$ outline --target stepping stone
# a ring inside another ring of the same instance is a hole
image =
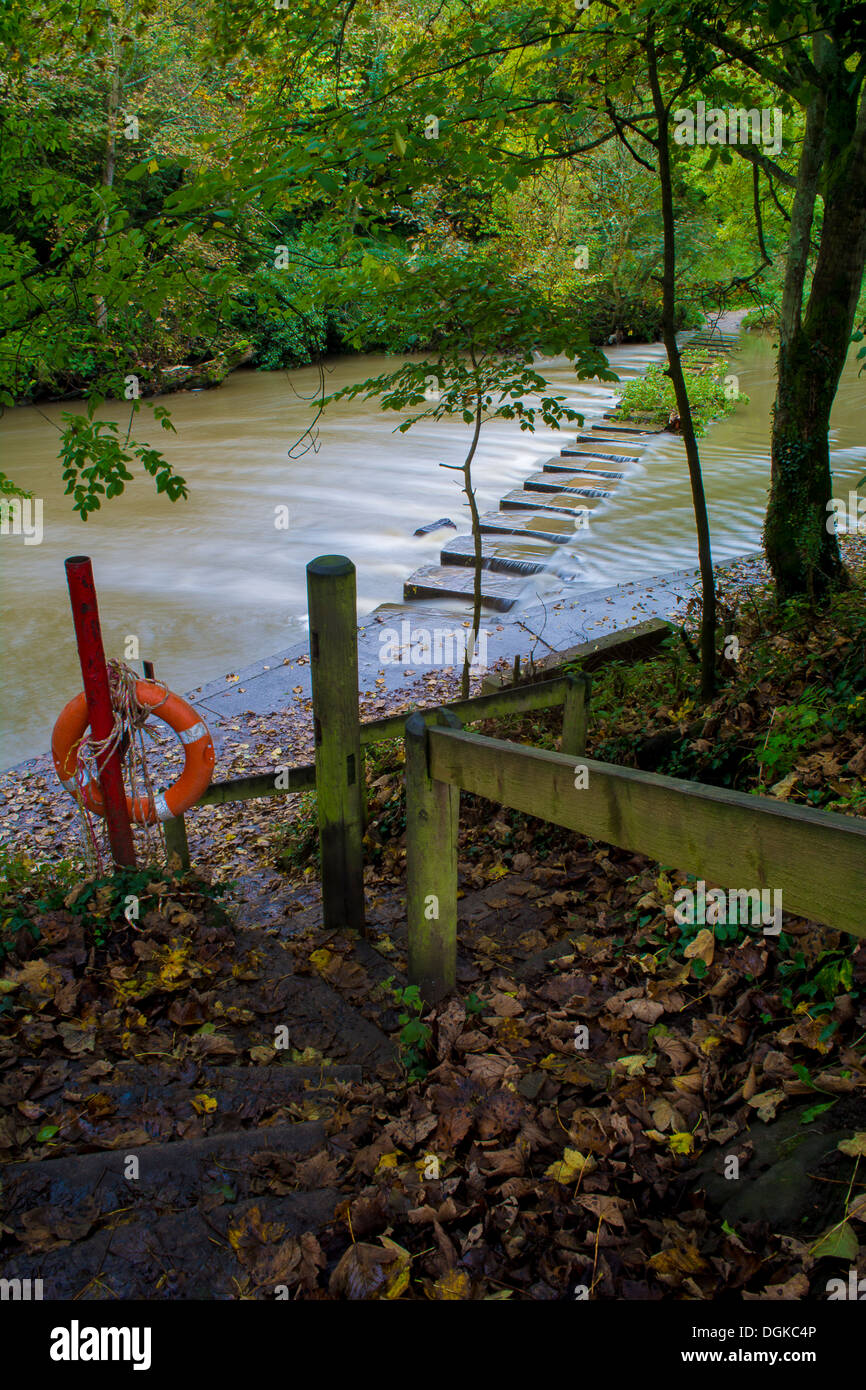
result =
[[[606,453],[610,450],[619,451],[625,450],[630,451],[630,455],[636,457],[644,450],[651,436],[639,437],[605,435],[578,435],[574,445],[564,447],[582,447],[591,452]]]
[[[473,599],[475,574],[471,567],[464,565],[431,566],[423,567],[413,573],[404,583],[404,600],[450,597]],[[482,605],[500,611],[508,611],[517,600],[524,586],[525,579],[484,571],[482,575]]]
[[[414,535],[419,536],[425,535],[446,527],[452,529],[456,530],[458,526],[449,518],[440,518],[439,520],[430,523],[415,530]]]
[[[491,513],[480,516],[480,531],[521,536],[526,535],[562,543],[570,539],[573,535],[575,527],[573,521],[568,518],[542,514],[534,515],[530,513],[516,515],[512,518],[503,513]]]
[[[646,436],[657,435],[664,432],[658,428],[648,428],[646,424],[639,425],[634,422],[628,424],[612,424],[605,426],[590,426],[595,438],[596,432],[613,433],[617,435]],[[605,415],[604,418],[614,420],[620,418],[613,415]]]
[[[582,497],[574,493],[552,491],[543,493],[543,500],[533,497],[531,492],[517,489],[509,493],[501,500],[500,507],[504,510],[528,510],[561,513],[572,515],[578,518],[578,528],[588,525],[589,511]]]
[[[524,484],[524,490],[529,493],[568,492],[580,497],[584,506],[589,502],[592,506],[598,500],[612,495],[611,490],[588,487],[582,473],[556,467],[552,467],[541,472],[531,475]],[[540,501],[540,505],[547,504]]]
[[[572,473],[577,477],[578,472],[584,479],[584,485],[588,488],[605,488],[611,482],[619,482],[621,478],[627,477],[625,473],[614,473],[613,468],[588,468],[580,463],[572,463],[560,454],[559,459],[550,459],[541,465],[542,469],[541,473],[532,473],[531,478],[539,478],[545,473]]]
[[[572,458],[616,462],[614,463],[636,461],[639,457],[638,453],[626,454],[607,452],[600,448],[595,449],[576,447],[566,447],[561,450],[561,456]]]
[[[586,498],[603,498],[611,495],[610,490],[597,486],[587,485],[593,481],[581,477],[581,470],[575,470],[564,460],[560,462],[553,461],[544,465],[541,477],[552,475],[567,475],[570,490],[576,491]],[[549,480],[553,482],[557,490],[561,490],[561,486],[564,481],[562,477],[557,476]],[[530,475],[534,479],[540,475]],[[537,490],[534,486],[531,490]]]
[[[526,539],[502,540],[482,535],[482,569],[497,572],[516,575],[529,575],[546,569],[554,549],[549,542]],[[470,535],[459,535],[443,546],[440,556],[442,566],[454,565],[474,566],[474,538]]]

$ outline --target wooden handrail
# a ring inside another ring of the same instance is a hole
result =
[[[407,869],[414,883],[424,885],[410,902],[409,940],[428,941],[430,922],[418,918],[418,897],[450,905],[457,900],[450,882],[452,856],[441,851],[441,830],[434,824],[433,809],[447,803],[445,788],[459,788],[597,840],[642,854],[727,887],[781,890],[784,910],[859,936],[866,936],[866,823],[856,818],[791,805],[775,800],[580,758],[520,745],[410,719],[406,728],[407,766],[425,766],[428,780],[421,790],[428,809],[426,819],[409,810],[408,799],[418,796],[418,779],[407,779]],[[415,983],[424,986],[428,1002],[437,1002],[447,990],[452,970],[441,970],[441,955],[429,949],[416,953]],[[456,940],[456,920],[440,916],[438,930],[444,941]]]

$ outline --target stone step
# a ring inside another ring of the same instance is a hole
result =
[[[540,572],[546,568],[553,553],[551,543],[538,540],[524,540],[505,541],[482,535],[482,569],[511,575],[528,575]],[[443,546],[439,559],[443,566],[453,565],[474,566],[475,539],[470,535],[459,535]]]
[[[580,505],[590,509],[599,499],[612,495],[610,491],[586,486],[582,473],[553,467],[529,477],[524,484],[525,491],[545,494],[551,492],[566,492],[576,495],[580,500]],[[546,505],[546,498],[543,502],[539,499],[539,505]]]
[[[343,1195],[335,1186],[275,1195],[265,1192],[242,1201],[233,1200],[227,1191],[234,1188],[234,1174],[215,1171],[202,1194],[203,1202],[172,1213],[156,1203],[144,1203],[111,1219],[111,1224],[56,1248],[14,1255],[4,1262],[4,1278],[42,1278],[44,1299],[83,1302],[99,1300],[237,1300],[240,1285],[247,1281],[259,1299],[272,1301],[282,1280],[277,1267],[266,1284],[258,1286],[232,1249],[230,1233],[251,1227],[271,1234],[275,1251],[281,1242],[319,1231],[331,1221]],[[87,1225],[78,1213],[69,1212],[70,1229]],[[248,1216],[257,1207],[260,1221]]]
[[[72,1082],[64,1087],[57,1104],[46,1106],[46,1121],[61,1123],[59,1139],[65,1138],[61,1117],[72,1106],[85,1115],[89,1129],[98,1135],[101,1121],[116,1132],[118,1125],[127,1121],[150,1131],[156,1141],[174,1138],[177,1124],[194,1120],[197,1113],[193,1101],[203,1094],[215,1103],[214,1117],[223,1123],[230,1115],[235,1123],[247,1122],[256,1123],[277,1108],[301,1105],[304,1100],[323,1102],[334,1098],[335,1084],[360,1083],[364,1074],[360,1066],[305,1066],[280,1064],[278,1052],[270,1065],[230,1065],[195,1070],[195,1078],[176,1079],[166,1070],[137,1066],[117,1069],[109,1081]]]
[[[319,1150],[326,1141],[324,1124],[317,1121],[226,1130],[193,1139],[178,1139],[164,1143],[144,1143],[134,1139],[120,1147],[31,1162],[14,1162],[4,1168],[4,1220],[10,1223],[34,1207],[93,1208],[94,1217],[156,1201],[173,1206],[187,1205],[198,1198],[212,1170],[231,1169],[237,1174],[252,1164],[253,1157],[264,1150],[275,1150],[288,1157],[302,1159]],[[128,1176],[128,1157],[138,1159],[138,1176],[134,1180]]]
[[[591,426],[594,439],[597,433],[613,433],[617,435],[622,435],[652,437],[664,432],[657,428],[649,428],[644,424],[640,425],[634,422],[621,424],[615,423],[604,426]],[[605,414],[604,418],[615,421],[620,418],[613,414]]]
[[[433,565],[422,567],[409,576],[404,585],[404,600],[450,597],[472,600],[474,592],[474,568],[463,564],[449,565],[442,566]],[[518,599],[525,583],[525,579],[485,570],[482,574],[482,585],[481,594],[483,606],[499,611],[508,611]]]
[[[640,457],[639,453],[627,454],[609,451],[600,447],[595,448],[576,446],[567,446],[561,450],[561,456],[581,460],[617,463],[624,463],[638,461]]]
[[[614,492],[609,488],[588,488],[587,481],[578,473],[565,473],[559,468],[545,468],[544,473],[534,474],[525,481],[523,497],[528,492],[573,492],[580,498],[589,498],[597,500],[604,498],[612,498]],[[545,477],[549,486],[544,485]],[[532,505],[531,497],[527,504]]]
[[[556,461],[552,460],[543,465],[542,476],[553,474],[567,474],[572,477],[577,478],[583,474],[583,470],[576,468],[565,459]],[[588,498],[600,498],[610,495],[610,490],[594,485],[603,480],[587,480],[585,477],[582,483],[578,481],[574,485],[582,488],[584,496]],[[530,476],[534,478],[540,476],[536,474]]]
[[[620,470],[612,470],[595,466],[595,460],[589,463],[575,462],[565,465],[563,461],[563,454],[549,458],[541,466],[542,468],[553,467],[561,468],[567,466],[573,471],[578,471],[586,475],[588,486],[605,483],[610,480],[620,480],[626,475]],[[601,455],[597,461],[601,462]]]
[[[590,435],[577,435],[575,442],[605,450],[610,449],[625,449],[638,450],[645,449],[652,435],[640,436],[634,439],[628,438],[628,435],[614,435],[605,433],[606,434]]]
[[[517,514],[512,517],[502,512],[483,514],[480,519],[480,528],[482,532],[516,535],[526,535],[562,543],[572,538],[575,527],[570,518],[528,513]]]
[[[517,489],[506,495],[500,502],[500,509],[505,510],[527,510],[560,513],[576,516],[580,530],[588,524],[589,510],[580,496],[575,493],[553,492],[542,494],[542,498],[534,497],[530,492]]]

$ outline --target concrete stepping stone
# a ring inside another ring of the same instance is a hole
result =
[[[502,510],[529,510],[569,514],[579,518],[578,523],[581,527],[588,524],[589,511],[582,497],[575,493],[551,492],[542,494],[543,500],[533,496],[531,492],[516,489],[505,496],[501,501],[500,506]]]
[[[581,479],[582,470],[570,467],[567,460],[560,462],[551,462],[544,465],[541,476],[567,474],[571,480],[569,490],[579,490],[584,497],[591,498],[602,498],[611,495],[610,490],[597,485],[601,480],[593,480]],[[557,488],[562,480],[556,479]],[[539,475],[530,475],[534,478]]]
[[[595,458],[585,464],[581,462],[565,465],[563,461],[563,455],[551,457],[542,464],[542,468],[553,467],[561,468],[565,466],[569,467],[571,471],[580,472],[586,475],[588,486],[605,483],[610,480],[621,480],[626,474],[621,470],[611,470],[595,466]],[[603,456],[599,456],[599,463]]]
[[[482,569],[514,575],[528,575],[540,572],[546,568],[553,553],[553,547],[549,542],[527,539],[502,540],[489,536],[482,536]],[[474,538],[470,535],[460,535],[449,541],[441,550],[440,561],[443,566],[451,565],[474,566],[475,554]]]
[[[614,423],[604,426],[590,426],[595,438],[596,432],[605,433],[614,433],[618,435],[641,436],[651,437],[664,432],[660,429],[648,427],[647,423],[640,423],[633,420],[620,423]],[[613,421],[618,421],[620,417],[613,414],[606,414],[604,418]]]
[[[580,446],[567,446],[561,450],[561,456],[572,458],[620,463],[637,461],[639,457],[639,452],[628,454],[609,452],[601,448],[584,448]]]
[[[421,568],[408,577],[404,585],[404,600],[450,597],[473,599],[475,575],[472,567],[464,565],[453,565],[441,566],[430,565]],[[483,570],[481,596],[483,606],[499,611],[507,611],[517,602],[526,579]]]
[[[532,536],[557,542],[565,542],[573,536],[575,526],[573,521],[568,518],[541,514],[523,513],[511,517],[503,512],[483,514],[480,519],[480,528],[482,532]]]
[[[592,502],[612,495],[612,490],[588,486],[582,473],[558,468],[551,469],[532,475],[524,482],[524,490],[529,493],[568,492],[581,498],[583,504],[587,505],[586,498]]]

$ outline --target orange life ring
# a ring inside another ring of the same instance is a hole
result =
[[[180,777],[167,791],[156,794],[153,800],[144,797],[126,798],[130,821],[140,824],[151,824],[178,816],[195,804],[210,784],[215,764],[214,744],[208,729],[192,706],[179,696],[148,680],[139,680],[135,686],[139,704],[151,707],[154,714],[170,726],[184,744],[185,764]],[[77,777],[79,745],[89,725],[86,695],[82,692],[65,705],[55,724],[52,737],[52,754],[58,777],[67,791],[74,797],[81,795],[87,808],[96,815],[105,816],[105,809],[101,789],[97,780],[88,777],[79,782]]]

